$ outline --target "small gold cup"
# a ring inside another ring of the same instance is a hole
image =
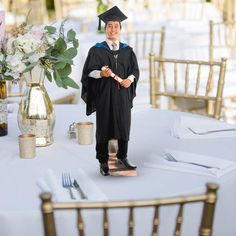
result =
[[[18,136],[19,146],[19,154],[21,158],[30,159],[30,158],[34,158],[36,155],[36,136],[33,134],[22,134]]]
[[[80,122],[76,124],[77,136],[77,140],[79,144],[85,145],[89,145],[93,143],[93,129],[94,123],[92,122]]]

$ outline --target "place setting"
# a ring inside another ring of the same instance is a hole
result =
[[[158,154],[156,153],[150,153],[148,161],[143,163],[143,166],[147,168],[154,168],[172,171],[182,172],[199,175],[203,175],[210,176],[215,178],[219,178],[231,172],[232,171],[236,170],[236,164],[235,162],[220,158],[216,158],[216,157],[189,152],[178,150],[171,149],[167,149]]]
[[[36,183],[39,188],[42,192],[51,192],[53,195],[53,199],[58,202],[69,201],[103,201],[107,200],[107,197],[82,169],[78,168],[77,170],[72,171],[68,171],[57,173],[51,169],[46,170],[42,178],[37,179]]]
[[[236,126],[231,124],[226,123],[218,120],[207,118],[201,119],[201,117],[187,116],[182,115],[177,118],[176,118],[172,127],[171,128],[171,135],[176,138],[179,139],[198,139],[219,138],[223,138],[236,137]]]

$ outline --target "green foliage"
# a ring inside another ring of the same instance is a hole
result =
[[[62,87],[66,89],[69,87],[72,87],[77,89],[79,88],[78,84],[69,77],[72,70],[71,66],[73,65],[73,58],[77,56],[78,50],[77,50],[79,45],[77,38],[76,40],[76,35],[75,31],[71,29],[65,34],[63,28],[60,28],[60,36],[50,48],[46,51],[46,55],[43,59],[41,64],[42,64],[45,70],[45,74],[49,81],[54,80],[58,87]],[[49,34],[55,34],[56,30],[51,26],[44,27]],[[50,63],[44,64],[45,59]]]
[[[49,10],[54,10],[55,8],[54,4],[54,0],[45,0],[46,4],[46,8]]]

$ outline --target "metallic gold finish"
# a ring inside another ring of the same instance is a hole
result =
[[[155,209],[154,217],[153,219],[153,223],[152,236],[157,236],[158,229],[159,223],[159,206],[156,206]]]
[[[44,77],[44,70],[39,73],[35,70],[26,75],[26,79],[27,83],[26,90],[23,96],[19,106],[18,115],[18,124],[20,129],[22,133],[31,133],[36,135],[36,146],[45,146],[49,145],[53,143],[53,131],[55,123],[55,115],[53,107],[50,99],[45,88],[43,83]]]
[[[175,235],[176,236],[180,236],[181,234],[181,228],[183,220],[183,205],[185,204],[181,203],[179,207],[178,215],[176,220]]]
[[[155,70],[154,63],[155,55],[154,53],[150,53],[149,59],[149,63],[150,67],[149,65],[150,82],[150,103],[152,106],[153,108],[155,105],[155,90],[156,92],[155,85],[155,72],[154,68]]]
[[[220,120],[221,112],[223,92],[225,78],[226,64],[227,59],[222,57],[221,62],[211,61],[183,60],[185,59],[168,59],[159,57],[152,53],[149,58],[150,78],[150,99],[152,107],[156,108],[160,107],[159,96],[166,96],[174,100],[178,98],[191,99],[201,100],[206,102],[206,115]],[[203,66],[208,69],[208,76],[205,89],[205,94],[199,94],[199,88],[202,78],[201,67]],[[189,74],[192,67],[197,66],[197,79],[191,77],[191,80],[196,81],[195,90],[194,94],[189,92],[189,86],[190,78]],[[178,65],[182,65],[185,66],[185,72],[182,79],[177,77],[178,69]],[[172,75],[166,73],[166,69],[165,65],[173,65],[173,79]],[[184,83],[183,91],[178,91],[177,80],[183,81]],[[173,81],[174,87],[174,91],[169,91],[167,81]],[[209,95],[212,90],[213,80],[217,86],[217,90],[215,94]],[[188,111],[194,112],[194,110],[183,110]],[[217,71],[214,71],[214,67],[218,69]],[[174,105],[168,108],[173,109]],[[196,110],[197,114],[199,112]],[[161,84],[163,85],[161,88]]]
[[[84,236],[84,225],[82,217],[79,210],[98,209],[102,209],[104,213],[102,225],[103,223],[104,236],[109,236],[109,231],[108,210],[119,208],[128,208],[130,212],[129,216],[128,225],[129,230],[128,234],[129,236],[133,235],[134,230],[135,226],[134,221],[134,208],[145,207],[155,207],[155,212],[154,216],[152,220],[152,236],[158,236],[158,224],[159,220],[158,213],[158,207],[163,206],[174,205],[179,204],[180,206],[179,212],[176,221],[175,232],[175,236],[180,235],[180,227],[183,220],[182,215],[183,209],[183,205],[186,204],[203,202],[204,206],[201,221],[201,225],[199,231],[199,236],[211,236],[212,234],[213,219],[215,206],[217,200],[217,196],[218,184],[207,184],[207,190],[205,194],[201,194],[188,196],[178,197],[173,197],[160,199],[146,200],[135,201],[97,202],[75,202],[53,203],[50,197],[52,197],[50,193],[42,193],[40,196],[42,202],[41,207],[43,217],[44,227],[45,236],[56,236],[55,221],[54,216],[54,212],[58,210],[77,210],[78,216],[78,223],[80,235]]]
[[[0,136],[4,136],[8,134],[8,119],[7,102],[7,96],[6,81],[0,76]]]
[[[84,236],[84,226],[83,219],[81,214],[81,210],[79,208],[77,211],[77,226],[79,231],[79,235],[82,236]]]
[[[105,207],[103,210],[103,224],[104,236],[109,236],[109,226],[108,217],[107,210]]]
[[[133,212],[134,208],[132,207],[130,207],[129,210],[129,218],[128,223],[129,229],[128,234],[129,236],[133,236],[134,232],[134,210]]]

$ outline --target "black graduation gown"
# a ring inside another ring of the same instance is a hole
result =
[[[139,70],[137,60],[132,48],[125,44],[120,43],[120,49],[115,52],[110,49],[105,41],[101,43],[98,43],[90,49],[86,61],[84,65],[81,82],[82,82],[82,92],[81,97],[86,103],[86,114],[89,115],[95,111],[96,111],[96,138],[98,143],[105,142],[111,139],[120,139],[128,141],[129,137],[131,120],[131,111],[133,99],[136,94],[135,92],[138,79],[139,79]],[[134,81],[129,88],[125,88],[119,85],[117,81],[110,77],[108,78],[103,78],[95,79],[88,76],[91,71],[96,70],[100,70],[105,65],[109,66],[114,73],[124,79],[133,74],[135,77]]]

